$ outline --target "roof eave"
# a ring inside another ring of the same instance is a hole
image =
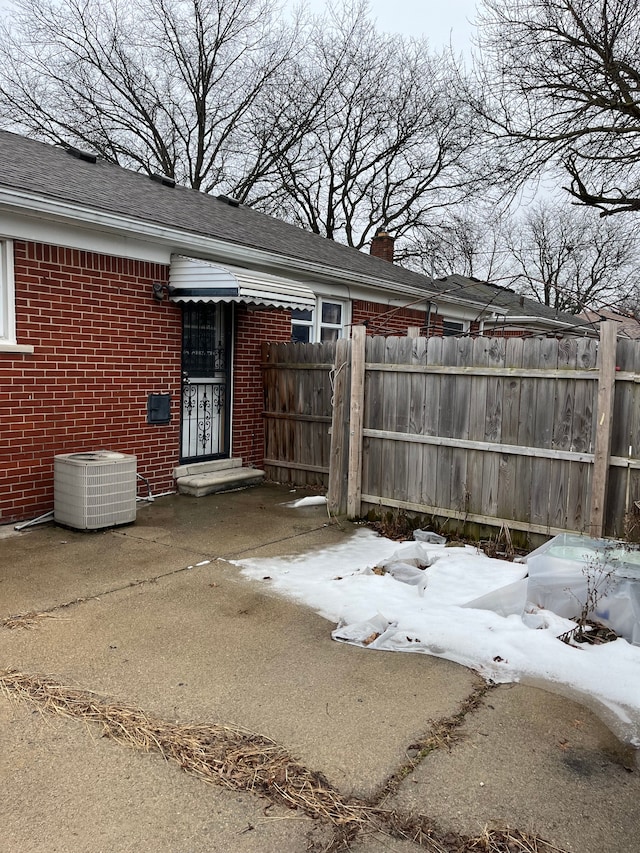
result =
[[[465,298],[399,282],[376,276],[293,257],[217,238],[159,224],[151,221],[74,204],[39,194],[0,186],[0,204],[20,213],[87,226],[126,235],[131,235],[170,247],[171,251],[197,256],[214,261],[244,265],[249,264],[272,270],[277,273],[290,275],[302,273],[318,281],[370,287],[393,294],[461,306],[477,312],[478,302]],[[478,319],[483,319],[502,309],[492,306],[478,315]]]
[[[37,194],[0,187],[0,205],[24,214],[53,219],[136,236],[170,246],[172,251],[178,251],[216,260],[240,265],[250,263],[288,273],[301,271],[320,279],[373,286],[393,292],[437,299],[438,292],[391,281],[381,278],[284,255],[210,236],[170,227],[146,220],[73,204]]]

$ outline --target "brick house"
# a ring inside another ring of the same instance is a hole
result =
[[[214,197],[178,186],[162,176],[150,177],[112,165],[80,151],[52,146],[0,131],[0,439],[3,479],[0,495],[0,524],[36,517],[53,508],[53,456],[104,448],[137,456],[137,470],[156,494],[175,490],[174,468],[180,463],[240,457],[245,466],[260,466],[263,456],[261,346],[262,341],[318,341],[348,335],[352,324],[366,323],[371,334],[404,334],[408,326],[419,326],[435,334],[477,331],[502,326],[514,314],[517,329],[558,330],[568,321],[509,292],[466,279],[435,281],[389,262],[393,257],[393,240],[383,231],[373,241],[371,254],[362,253],[287,224],[223,197]]]

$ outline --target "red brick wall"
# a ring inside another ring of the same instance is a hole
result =
[[[244,465],[252,464],[258,467],[262,466],[264,457],[264,442],[263,411],[264,405],[263,376],[261,366],[261,342],[285,342],[291,340],[291,311],[281,310],[249,310],[246,306],[238,305],[236,313],[234,360],[234,391],[232,455],[242,457]]]
[[[371,335],[406,335],[408,326],[424,326],[426,322],[426,311],[424,305],[420,308],[396,308],[380,303],[358,300],[354,300],[352,306],[352,325],[358,325],[367,324],[367,333]]]
[[[408,327],[412,326],[421,328],[424,335],[426,330],[427,316],[425,308],[405,308],[397,309],[384,304],[359,300],[354,300],[352,307],[352,325],[359,325],[366,323],[368,335],[376,335],[391,336],[406,335]],[[438,314],[431,314],[429,321],[429,336],[441,336],[443,331],[443,316]],[[470,324],[470,334],[479,333],[479,323],[473,320]]]
[[[155,494],[174,489],[171,468],[178,462],[181,318],[178,306],[152,298],[152,281],[167,281],[167,266],[38,244],[14,243],[17,331],[19,344],[33,344],[34,354],[0,353],[0,458],[4,480],[0,492],[0,524],[36,516],[53,509],[53,457],[57,454],[99,448],[137,454],[139,473],[149,479]],[[169,392],[172,396],[172,422],[168,425],[147,425],[146,420],[147,394]]]

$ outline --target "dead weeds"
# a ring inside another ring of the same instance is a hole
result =
[[[9,630],[24,629],[29,629],[38,625],[42,620],[59,618],[52,614],[47,612],[36,612],[32,611],[24,614],[11,615],[0,620],[0,626]]]
[[[503,523],[493,536],[488,539],[473,539],[456,532],[447,542],[448,547],[460,547],[467,544],[480,548],[487,556],[511,562],[517,557],[525,556],[530,549],[517,548],[513,542],[511,532],[507,524]],[[419,527],[420,519],[412,518],[402,511],[388,513],[382,517],[368,522],[368,526],[382,536],[395,541],[413,541],[413,531]],[[446,525],[438,525],[433,519],[429,527],[439,534],[446,535]]]
[[[347,849],[361,834],[378,833],[410,841],[434,853],[565,853],[539,838],[515,831],[487,829],[481,836],[473,837],[443,832],[425,815],[406,815],[380,806],[380,801],[396,790],[401,780],[399,773],[386,786],[382,796],[373,801],[343,795],[320,773],[309,770],[271,739],[243,729],[215,724],[183,724],[167,722],[132,706],[112,701],[93,692],[63,685],[50,677],[29,675],[14,669],[0,671],[0,687],[7,697],[34,705],[43,713],[95,723],[102,729],[102,735],[139,751],[158,752],[166,759],[176,762],[183,770],[209,782],[231,789],[256,793],[272,803],[296,810],[312,819],[327,823],[333,827],[332,840],[322,848],[322,853],[334,853]],[[450,745],[466,713],[478,706],[488,688],[478,687],[454,716],[439,722],[418,746],[420,751]]]

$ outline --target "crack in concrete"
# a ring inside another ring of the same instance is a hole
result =
[[[37,619],[88,601],[97,600],[125,590],[153,583],[201,567],[197,565],[188,565],[146,578],[138,579],[88,595],[57,604],[37,612],[30,611],[22,614],[12,614],[0,620],[0,627],[8,628],[30,627]],[[114,535],[133,539],[143,542],[150,542],[180,551],[187,551],[200,557],[203,561],[214,562],[219,559],[227,562],[248,552],[272,545],[292,540],[323,529],[327,526],[325,522],[322,526],[309,529],[296,534],[269,541],[260,545],[222,555],[213,555],[195,551],[168,543],[164,543],[151,540],[122,531],[113,531]]]
[[[453,744],[463,739],[464,735],[459,730],[466,720],[467,716],[480,708],[487,693],[497,686],[482,680],[460,704],[457,711],[450,716],[431,722],[430,729],[424,736],[413,741],[407,748],[407,761],[399,767],[388,777],[372,800],[379,805],[389,798],[396,795],[403,780],[420,765],[429,754],[435,750],[445,747],[450,750]]]

